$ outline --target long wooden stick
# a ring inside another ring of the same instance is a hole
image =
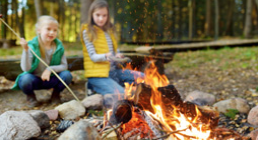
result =
[[[40,60],[46,67],[50,69],[53,74],[54,72],[54,74],[65,86],[67,88],[77,101],[80,101],[78,98],[68,86],[60,77],[53,69],[48,66],[48,64],[43,61],[29,46],[29,50],[34,54],[32,55],[36,56],[36,58]],[[22,38],[7,24],[2,18],[1,18],[0,19],[13,33],[20,39]],[[0,16],[1,17],[1,14]]]

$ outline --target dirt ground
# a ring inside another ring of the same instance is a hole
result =
[[[228,99],[234,97],[240,97],[246,99],[249,103],[251,107],[258,105],[258,95],[257,91],[258,81],[258,72],[255,67],[258,67],[256,58],[254,61],[244,61],[254,65],[249,68],[243,68],[243,66],[238,66],[230,68],[224,69],[220,66],[229,61],[228,59],[224,60],[222,59],[218,62],[213,60],[211,61],[202,61],[197,58],[201,56],[197,54],[197,57],[193,57],[193,59],[200,60],[197,65],[190,68],[182,68],[176,63],[180,62],[178,57],[184,57],[190,53],[181,53],[177,55],[174,60],[169,63],[165,65],[165,73],[170,81],[170,84],[176,85],[175,86],[183,98],[190,92],[197,90],[215,95],[217,101]],[[10,90],[11,86],[13,85],[13,81],[9,81],[4,78],[0,76],[0,114],[6,111],[11,110],[27,110],[26,105],[26,96],[20,91],[14,91]],[[75,94],[81,100],[85,98],[85,80],[82,75],[83,71],[79,71],[77,72],[72,72],[74,78],[73,83],[69,86]],[[61,94],[63,102],[75,99],[68,90],[64,90]],[[56,106],[49,103],[44,103],[39,107],[34,109],[47,110],[52,109]],[[241,65],[237,59],[231,58],[228,64],[232,64]],[[198,62],[191,59],[188,59],[192,62]],[[215,60],[221,57],[214,57]],[[38,98],[43,95],[37,95]],[[237,49],[240,53],[242,52]]]
[[[239,71],[229,71],[225,72],[218,70],[220,69],[213,68],[208,71],[203,67],[199,67],[199,70],[196,69],[184,71],[178,71],[178,69],[167,68],[166,71],[167,76],[170,80],[170,84],[174,84],[182,97],[184,98],[188,93],[195,90],[199,90],[205,92],[210,93],[216,96],[217,101],[234,97],[240,97],[248,100],[250,105],[254,106],[258,103],[257,96],[258,96],[255,90],[257,86],[258,80],[258,76],[256,72],[251,70]],[[4,77],[0,77],[1,84],[0,95],[0,114],[6,111],[11,110],[29,110],[26,106],[26,98],[25,94],[20,91],[16,91],[10,90],[13,83],[12,81],[7,81]],[[85,80],[76,80],[69,86],[75,94],[81,100],[85,98]],[[74,99],[71,93],[66,89],[61,93],[62,101],[69,101]],[[56,106],[46,102],[40,106],[33,109],[46,110],[52,109]],[[50,97],[50,91],[43,90],[40,92],[48,92],[49,94],[44,93],[43,95],[37,94],[37,98],[42,100],[46,99]],[[240,74],[233,74],[238,73]],[[47,96],[49,97],[42,97]]]

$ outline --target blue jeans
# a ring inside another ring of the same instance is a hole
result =
[[[109,77],[105,78],[88,78],[89,88],[97,92],[98,93],[103,95],[108,94],[115,94],[124,93],[124,83],[127,82],[130,84],[135,83],[135,80],[138,78],[144,78],[144,73],[136,71],[130,70],[125,70],[117,69],[109,72]]]
[[[18,82],[18,84],[20,88],[26,95],[30,95],[34,94],[34,90],[47,89],[54,88],[55,91],[59,92],[63,91],[65,87],[61,81],[54,75],[55,76],[51,76],[49,81],[41,81],[43,80],[39,77],[29,73],[21,76]],[[59,73],[58,74],[63,81],[68,85],[70,84],[72,80],[72,76],[70,72],[68,71],[63,71]]]

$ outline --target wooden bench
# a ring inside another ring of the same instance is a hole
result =
[[[143,71],[143,67],[148,63],[146,62],[151,60],[149,59],[153,59],[155,60],[163,62],[161,63],[166,63],[173,60],[173,56],[174,54],[169,53],[161,55],[157,55],[142,53],[122,53],[127,57],[129,57],[132,61],[131,60],[131,65],[132,69],[139,69],[137,70]],[[0,76],[4,76],[6,79],[14,81],[19,74],[23,72],[22,71],[20,67],[20,59],[13,59],[11,60],[0,60]],[[82,70],[84,69],[83,64],[83,58],[82,56],[79,56],[75,57],[67,57],[68,65],[68,70],[71,71]]]
[[[16,59],[11,59],[13,60],[0,60],[0,76],[4,76],[6,79],[14,81],[19,74],[23,72],[22,71],[20,67],[20,60]],[[78,70],[82,70],[83,68],[83,57],[69,57],[67,58],[68,64],[68,70],[73,71]]]

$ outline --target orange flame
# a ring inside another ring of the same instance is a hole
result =
[[[137,83],[141,83],[143,82],[151,87],[153,92],[152,93],[150,101],[151,105],[154,110],[154,113],[148,112],[150,111],[145,111],[148,115],[160,121],[161,125],[162,124],[166,131],[170,132],[172,131],[183,130],[185,130],[178,133],[172,134],[169,136],[173,139],[192,139],[205,140],[209,138],[211,131],[209,127],[209,124],[207,125],[198,122],[198,120],[202,115],[196,105],[195,108],[196,116],[192,119],[179,112],[179,110],[174,107],[172,112],[168,117],[165,113],[162,108],[164,106],[162,101],[161,94],[158,90],[158,87],[163,87],[169,85],[169,81],[165,75],[160,75],[156,66],[154,62],[150,62],[150,64],[144,73],[145,73],[145,80],[139,79],[136,80]],[[132,88],[133,86],[127,83],[125,85],[126,96],[128,97],[133,94],[132,93]],[[131,121],[135,123],[135,114],[130,121],[130,126],[132,125]],[[127,69],[129,69],[130,65],[128,65]]]
[[[201,113],[196,106],[195,111],[196,109],[196,116],[194,119],[190,119],[181,113],[175,108],[177,107],[173,107],[173,113],[168,117],[167,118],[162,108],[163,104],[161,98],[162,94],[158,91],[158,87],[163,87],[168,85],[169,81],[165,75],[160,75],[157,68],[154,63],[155,62],[152,62],[148,69],[145,72],[145,74],[146,78],[144,79],[145,83],[151,86],[153,91],[151,98],[151,104],[154,110],[154,114],[150,113],[152,112],[147,112],[148,114],[149,115],[155,118],[161,122],[166,129],[164,130],[170,131],[181,130],[186,129],[186,130],[179,133],[180,134],[174,134],[170,136],[174,139],[199,139],[203,140],[207,139],[210,135],[210,130],[208,126],[200,123],[199,124],[197,119],[201,117]]]

